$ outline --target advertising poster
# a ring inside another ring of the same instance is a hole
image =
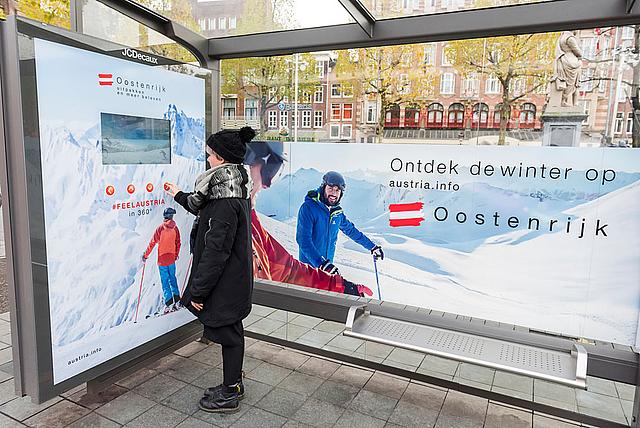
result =
[[[288,160],[279,179],[257,196],[257,210],[262,225],[294,256],[301,260],[300,235],[312,236],[322,254],[331,244],[326,223],[321,222],[322,201],[312,201],[309,215],[299,216],[300,208],[310,191],[319,190],[324,173],[335,171],[342,175],[347,185],[339,203],[346,218],[373,243],[382,247],[385,258],[374,263],[365,239],[339,232],[332,261],[345,279],[371,288],[374,298],[542,330],[632,345],[636,344],[640,303],[640,265],[637,261],[640,248],[640,151],[619,149],[521,148],[403,145],[309,144],[286,145]]]
[[[194,319],[188,311],[174,304],[183,289],[190,267],[189,238],[193,217],[176,207],[163,190],[164,182],[174,182],[183,188],[191,188],[196,176],[204,170],[205,109],[204,80],[186,74],[176,73],[41,40],[35,40],[36,66],[43,188],[54,383],[58,383],[149,341]]]

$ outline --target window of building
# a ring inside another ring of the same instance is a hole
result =
[[[343,109],[342,118],[345,120],[351,120],[353,116],[353,104],[349,103],[345,104],[343,104]]]
[[[616,118],[614,132],[616,134],[621,134],[623,129],[624,115],[624,113],[620,112],[616,113]]]
[[[399,75],[398,92],[398,93],[403,94],[408,94],[410,91],[410,83],[408,75],[409,74],[403,73]]]
[[[331,93],[332,97],[341,97],[342,95],[341,88],[341,84],[332,84],[331,87]]]
[[[227,98],[223,99],[223,117],[227,119],[234,118],[235,118],[236,114],[236,105],[237,99],[235,98]]]
[[[277,114],[278,112],[274,110],[270,110],[268,113],[268,128],[273,129],[277,128],[278,123],[277,122]]]
[[[427,111],[428,111],[427,118],[427,127],[441,127],[443,123],[443,116],[444,108],[442,104],[438,103],[433,103],[428,106]]]
[[[280,127],[283,128],[288,128],[288,112],[286,111],[281,111],[280,114]]]
[[[597,38],[585,38],[581,39],[583,58],[593,59],[596,57],[597,49]]]
[[[366,105],[366,122],[369,123],[376,123],[377,121],[377,103],[375,102],[367,102]]]
[[[323,112],[322,110],[318,110],[314,112],[314,127],[317,128],[321,128],[323,125]]]
[[[237,25],[237,17],[235,16],[229,18],[229,29],[236,29]]]
[[[316,70],[316,74],[317,74],[319,78],[323,78],[325,74],[325,61],[321,60],[320,60],[318,61],[317,61],[315,66]]]
[[[337,103],[332,103],[331,106],[331,120],[340,120],[341,118],[341,105]]]
[[[323,87],[321,86],[316,86],[316,88],[314,94],[314,102],[317,103],[322,103],[323,101]]]
[[[524,103],[521,108],[519,120],[521,124],[532,124],[535,122],[536,112],[536,106],[531,103]]]
[[[341,86],[342,92],[342,96],[345,97],[353,97],[353,85],[351,84],[342,84]]]
[[[629,112],[628,114],[627,121],[626,132],[629,136],[630,135],[632,134],[633,124],[633,112]]]
[[[448,50],[447,45],[442,44],[441,61],[441,65],[444,66],[450,66],[452,65],[448,57]]]
[[[502,112],[502,103],[500,103],[495,106],[494,111],[494,126],[496,127],[500,125]],[[510,108],[507,114],[507,120],[509,120],[510,116]]]
[[[309,92],[305,91],[303,91],[301,95],[301,102],[306,104],[311,103],[311,95]]]
[[[523,78],[518,78],[512,81],[513,95],[518,96],[523,95],[526,91],[526,80]]]
[[[449,95],[454,94],[455,88],[455,75],[452,73],[443,73],[441,77],[441,83],[440,90],[441,94]]]
[[[343,124],[342,127],[342,138],[345,138],[350,139],[352,136],[352,125],[348,124]]]
[[[424,48],[424,59],[423,61],[425,65],[434,65],[435,48],[435,44],[427,44]]]
[[[630,26],[625,26],[627,27],[623,27],[622,32],[622,39],[625,40],[632,40],[634,37],[635,32],[634,27]]]
[[[598,88],[600,93],[603,94],[606,92],[607,84],[607,79],[606,81],[607,76],[607,72],[603,69],[600,73],[600,78],[601,78],[598,82]]]
[[[593,79],[595,70],[592,68],[583,68],[580,79],[580,86],[581,84],[580,90],[585,92],[589,92],[593,91],[595,82]]]
[[[501,93],[501,87],[499,79],[494,75],[490,75],[486,82],[486,93],[489,94],[497,94]]]
[[[462,95],[468,97],[477,97],[479,93],[479,82],[477,74],[472,73],[464,79],[462,83],[463,86],[462,89],[463,92]]]
[[[333,139],[339,139],[340,137],[340,125],[338,124],[334,124],[330,125],[330,138]]]
[[[244,102],[245,104],[244,115],[246,120],[253,119],[257,119],[258,117],[258,100],[256,99],[247,98]]]
[[[227,27],[227,21],[226,17],[220,17],[218,20],[218,28],[221,30],[225,30]]]
[[[311,126],[311,110],[303,110],[302,113],[302,128],[310,128]]]
[[[486,103],[476,103],[472,108],[472,125],[475,126],[481,125],[480,126],[486,127],[488,120],[489,108]]]
[[[449,107],[448,118],[448,123],[449,127],[453,127],[458,128],[463,126],[464,117],[464,113],[465,109],[463,104],[459,103],[454,103]]]

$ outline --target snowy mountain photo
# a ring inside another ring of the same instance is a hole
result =
[[[42,174],[52,352],[54,367],[54,383],[60,382],[147,342],[195,319],[187,310],[181,310],[157,317],[165,307],[155,247],[144,264],[142,258],[158,226],[162,224],[164,208],[173,207],[177,212],[174,218],[180,234],[181,249],[175,266],[179,288],[184,288],[190,269],[189,236],[194,217],[175,204],[163,189],[166,182],[172,182],[184,189],[191,189],[196,176],[204,170],[204,80],[43,41],[36,39],[36,70],[38,82],[38,108],[40,124],[40,158]],[[98,75],[108,72],[113,76],[113,85],[98,85]],[[69,88],[81,88],[84,97],[68,97]],[[135,81],[143,89],[132,91],[123,83]]]
[[[630,345],[636,344],[640,298],[640,270],[634,258],[640,249],[640,175],[633,163],[640,165],[634,153],[605,150],[510,149],[506,151],[452,147],[444,148],[386,145],[368,147],[370,160],[361,170],[353,169],[361,155],[359,145],[340,145],[340,159],[330,156],[336,144],[298,145],[291,144],[288,148],[291,160],[284,170],[292,171],[258,195],[257,208],[264,226],[297,258],[296,221],[298,210],[307,192],[319,187],[325,172],[343,167],[346,187],[341,204],[347,217],[372,240],[384,248],[385,259],[378,262],[381,297],[385,300],[580,337],[594,338]],[[457,191],[389,187],[390,180],[445,181],[425,174],[397,174],[389,167],[392,159],[416,159],[420,157],[452,159],[459,163],[457,173],[445,178],[459,185]],[[373,290],[377,289],[372,257],[364,248],[340,234],[334,262],[346,279],[364,284]],[[513,165],[532,157],[548,165],[566,165],[566,180],[536,177],[474,177],[469,171],[472,164]],[[425,220],[420,227],[390,227],[389,204],[422,202]],[[592,170],[615,170],[615,180],[611,171],[604,182],[586,179],[596,175]]]

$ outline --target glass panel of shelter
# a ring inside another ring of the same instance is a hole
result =
[[[267,139],[306,141],[321,142],[386,142],[393,135],[412,143],[439,144],[461,139],[459,130],[465,131],[461,144],[523,146],[541,146],[543,121],[559,32],[432,43],[316,52],[277,57],[222,60],[223,92],[238,97],[238,106],[247,97],[259,100],[257,115],[260,119],[260,135]],[[634,27],[611,27],[579,30],[575,32],[580,46],[585,47],[577,91],[577,104],[587,116],[584,121],[579,147],[597,147],[601,145],[624,147],[631,145],[634,127],[640,128],[640,122],[634,121],[630,88],[634,68],[640,66],[632,47]],[[297,129],[293,114],[296,103],[304,113]],[[518,65],[517,75],[506,75],[509,65]],[[260,87],[270,89],[263,97],[258,92]],[[294,93],[297,66],[298,94]],[[506,54],[520,46],[515,56]],[[261,81],[261,71],[271,72]],[[447,45],[447,55],[440,55]]]
[[[338,0],[325,0],[321,2],[313,0],[240,0],[210,1],[202,0],[194,1],[172,0],[167,1],[137,0],[137,2],[174,21],[208,38],[213,38],[298,29],[350,23],[354,21]]]
[[[437,14],[450,12],[493,7],[500,7],[520,4],[535,3],[558,0],[362,0],[363,4],[375,18],[379,20],[399,17],[425,15]]]

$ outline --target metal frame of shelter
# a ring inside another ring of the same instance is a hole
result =
[[[193,54],[201,66],[212,71],[211,86],[207,89],[212,112],[207,119],[207,130],[219,129],[220,63],[221,59],[280,55],[313,51],[453,40],[612,26],[640,25],[640,7],[635,0],[560,0],[436,14],[377,20],[359,0],[338,0],[356,22],[348,24],[209,39],[131,0],[97,0],[105,5],[182,45]],[[0,24],[0,169],[0,184],[4,192],[4,227],[8,259],[12,261],[7,272],[10,288],[16,390],[20,394],[30,394],[37,401],[43,401],[75,385],[66,381],[52,388],[52,373],[46,371],[50,360],[39,358],[35,352],[37,343],[50,342],[46,328],[35,321],[37,311],[43,309],[34,306],[34,276],[47,267],[39,262],[42,249],[29,240],[29,219],[25,214],[33,203],[27,193],[25,148],[21,102],[19,59],[17,39],[18,18],[10,17],[6,22]],[[141,367],[150,360],[171,351],[197,335],[193,326],[187,326],[160,338],[135,354],[124,354],[98,370],[92,369],[71,380],[77,383],[89,381],[89,388],[96,390],[118,378]],[[257,284],[256,303],[267,304],[283,309],[303,311],[337,321],[344,321],[350,301],[323,296],[322,302],[308,293],[270,290],[274,286]],[[640,404],[640,375],[638,371],[638,354],[618,366],[614,379],[624,378],[637,385],[633,411],[633,428],[639,426]],[[425,380],[493,399],[509,402],[508,398],[491,392],[429,378]],[[606,353],[596,357],[589,371],[592,375],[602,374],[618,363]],[[82,33],[83,0],[71,0],[71,30]],[[557,415],[596,424],[604,421],[559,409]],[[551,408],[533,403],[529,406],[522,400],[511,400],[513,404],[550,412]],[[383,369],[374,363],[368,361],[367,366]],[[303,349],[322,354],[323,350]],[[407,375],[392,368],[392,373]]]

